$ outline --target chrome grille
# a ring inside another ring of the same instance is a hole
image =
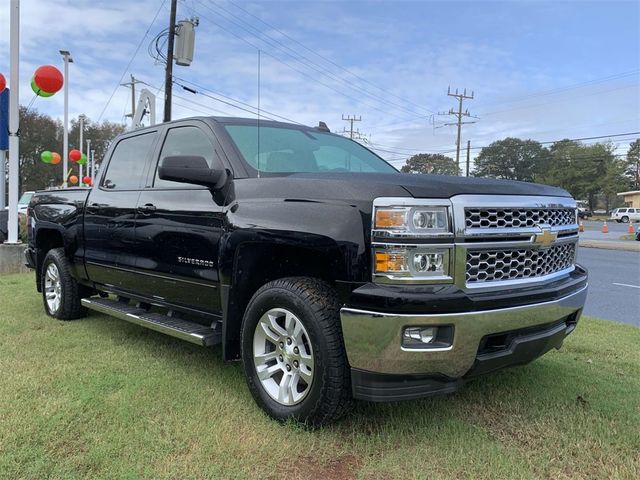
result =
[[[545,249],[533,249],[529,248],[467,251],[466,266],[466,284],[474,284],[498,281],[516,280],[540,277],[561,271],[572,267],[574,262],[576,249],[576,243],[564,243]]]
[[[524,228],[535,227],[539,225],[559,226],[576,224],[576,210],[571,208],[542,208],[538,209],[526,208],[465,208],[465,225],[467,229],[476,228]]]

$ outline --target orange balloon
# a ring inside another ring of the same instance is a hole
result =
[[[59,164],[61,161],[61,155],[56,152],[52,152],[52,158],[51,163],[54,164]]]
[[[78,177],[75,175],[71,175],[69,178],[69,182],[74,185],[78,183]]]

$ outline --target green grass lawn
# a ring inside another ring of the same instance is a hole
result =
[[[501,478],[640,478],[640,329],[594,319],[583,319],[561,351],[553,351],[534,363],[478,379],[454,395],[404,403],[382,404],[358,403],[348,418],[324,429],[311,432],[293,424],[281,425],[269,419],[256,407],[245,386],[240,364],[223,364],[219,349],[211,351],[97,313],[76,322],[59,322],[45,316],[30,274],[0,276],[0,479],[87,478],[320,478],[324,480],[354,478],[376,479]]]

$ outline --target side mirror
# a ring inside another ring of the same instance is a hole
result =
[[[228,175],[226,169],[213,169],[209,167],[204,157],[198,156],[181,155],[164,157],[161,161],[158,170],[158,175],[160,179],[177,182],[201,185],[213,189],[220,189],[226,184]]]

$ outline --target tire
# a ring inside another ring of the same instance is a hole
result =
[[[269,282],[258,290],[249,302],[244,315],[241,334],[243,364],[248,386],[257,404],[273,418],[282,421],[292,418],[309,426],[318,426],[330,423],[348,412],[352,404],[350,371],[344,347],[336,291],[328,284],[318,279],[303,277],[290,277]],[[264,354],[264,359],[257,359],[254,354]],[[282,384],[291,385],[287,390]]]
[[[81,298],[88,295],[89,291],[86,287],[79,285],[71,275],[69,262],[62,248],[57,248],[48,251],[42,266],[41,281],[44,309],[49,316],[62,320],[71,320],[86,317],[87,309],[81,305]]]
[[[628,216],[624,216],[621,218],[621,222],[624,223],[629,223],[629,218]]]

